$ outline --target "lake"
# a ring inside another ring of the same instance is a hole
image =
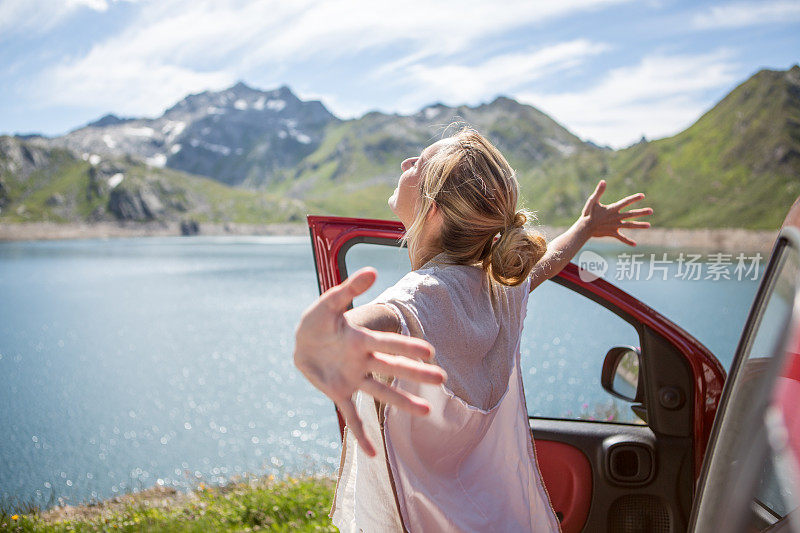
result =
[[[184,489],[202,482],[219,484],[242,474],[335,472],[341,447],[333,404],[308,384],[292,364],[293,331],[302,310],[318,296],[309,239],[291,237],[176,237],[166,238],[0,243],[0,425],[0,496],[45,504],[55,498],[72,504],[160,484]],[[636,422],[627,404],[613,400],[599,387],[599,374],[605,352],[613,345],[639,345],[633,327],[587,300],[549,281],[531,293],[521,351],[528,407],[531,415]],[[709,347],[725,366],[729,365],[766,259],[745,279],[681,279],[675,251],[634,249],[638,253],[669,253],[670,263],[646,281],[646,267],[638,279],[614,279],[632,248],[605,242],[585,246],[609,263],[607,278],[676,322]],[[379,285],[356,303],[363,303],[402,276],[409,263],[402,250],[363,244],[348,252],[348,269],[371,263],[379,269]],[[704,254],[699,263],[711,272],[713,262]]]

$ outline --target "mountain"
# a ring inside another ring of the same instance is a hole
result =
[[[37,141],[50,148],[66,148],[79,157],[94,155],[135,158],[153,167],[171,168],[209,177],[230,185],[262,190],[306,202],[312,210],[340,214],[357,214],[384,217],[392,216],[385,201],[395,187],[400,161],[419,152],[428,144],[445,134],[445,128],[454,121],[469,123],[491,137],[512,163],[525,168],[534,168],[546,161],[560,160],[584,151],[597,152],[597,146],[583,142],[542,112],[506,97],[499,97],[487,105],[454,107],[435,103],[410,116],[373,112],[355,120],[341,121],[328,112],[320,102],[302,102],[286,87],[264,92],[239,83],[227,90],[189,95],[155,119],[122,118],[109,114],[62,137]]]
[[[762,70],[736,88],[688,129],[673,137],[635,146],[615,154],[611,166],[611,173],[640,187],[650,198],[650,205],[664,214],[657,219],[658,224],[676,227],[713,227],[726,226],[770,229],[779,227],[788,209],[800,194],[800,66],[796,65],[787,71]]]
[[[800,194],[800,65],[785,71],[762,70],[737,87],[686,130],[672,137],[636,144],[623,150],[580,154],[563,161],[556,161],[523,174],[521,181],[524,195],[545,214],[544,221],[555,224],[566,224],[575,216],[598,179],[605,178],[609,184],[603,200],[620,198],[634,192],[645,192],[647,199],[640,204],[654,207],[654,216],[647,218],[655,225],[666,227],[735,227],[755,229],[774,229],[779,227],[788,209]]]
[[[43,221],[60,222],[89,222],[112,221],[136,222],[193,220],[197,222],[242,222],[259,223],[301,220],[306,209],[300,202],[276,197],[267,193],[231,188],[211,179],[146,165],[129,156],[112,157],[93,154],[84,159],[76,157],[67,149],[43,147],[41,143],[0,135],[0,220],[7,222]]]
[[[325,126],[338,120],[318,101],[301,101],[287,86],[265,92],[240,83],[226,90],[217,92],[208,91],[188,96],[156,118],[122,119],[113,115],[107,115],[64,136],[47,141],[47,146],[70,149],[77,154],[89,153],[110,156],[133,156],[155,167],[166,167],[213,178],[223,183],[254,188],[268,183],[276,171],[293,167],[320,145]]]
[[[459,121],[476,127],[501,149],[517,172],[525,205],[537,213],[542,224],[570,225],[600,178],[609,181],[603,201],[611,201],[641,190],[648,198],[639,204],[652,206],[656,213],[648,219],[656,226],[695,228],[706,227],[776,228],[800,191],[800,65],[785,71],[762,70],[746,80],[684,131],[670,138],[639,142],[618,152],[582,141],[544,113],[503,96],[479,106],[430,105],[409,116],[374,112],[352,120],[338,120],[318,102],[302,102],[287,87],[265,92],[240,83],[224,91],[199,93],[185,98],[156,119],[124,118],[109,115],[57,139],[0,137],[0,220],[65,220],[124,219],[132,213],[139,219],[196,215],[204,220],[271,221],[298,219],[302,212],[391,218],[386,201],[399,179],[399,163],[455,129],[447,126]],[[117,195],[129,195],[140,209],[118,209]],[[147,208],[154,194],[164,210]]]
[[[285,171],[267,188],[272,192],[294,198],[301,199],[314,209],[335,214],[382,217],[391,217],[386,201],[395,187],[400,173],[399,166],[404,159],[418,154],[429,144],[457,130],[458,125],[448,128],[453,122],[470,124],[489,137],[507,157],[512,165],[519,168],[535,168],[549,161],[561,161],[581,153],[599,151],[596,147],[584,142],[537,109],[500,96],[491,103],[475,106],[450,107],[440,104],[429,106],[410,116],[372,112],[358,119],[333,123],[328,127],[325,139],[318,149],[307,157],[293,171]]]

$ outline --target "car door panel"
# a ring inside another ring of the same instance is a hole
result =
[[[538,462],[555,511],[564,513],[563,531],[645,531],[654,533],[684,531],[691,501],[682,495],[691,483],[691,449],[686,447],[686,439],[658,438],[648,426],[615,424],[601,422],[554,420],[537,418],[531,420],[532,433],[534,437]],[[562,486],[570,482],[561,478],[563,474],[550,466],[562,462],[563,451],[557,452],[554,459],[549,443],[558,443],[573,449],[590,462],[592,476],[578,492],[582,496],[587,494],[591,495],[591,505],[579,528],[574,529],[568,515],[573,510],[568,500],[556,497],[568,491]],[[624,529],[626,523],[633,529]]]
[[[705,447],[725,377],[723,367],[704,346],[663,316],[605,280],[583,281],[577,266],[571,263],[551,280],[597,303],[625,320],[637,330],[641,346],[644,395],[639,412],[644,413],[649,425],[642,425],[541,418],[531,418],[532,435],[543,480],[565,532],[592,531],[684,531],[690,510],[694,483],[699,473]],[[347,276],[346,253],[353,245],[363,242],[396,247],[405,230],[399,222],[335,217],[309,217],[308,221],[321,292],[339,283]]]
[[[578,532],[582,530],[589,514],[593,491],[592,468],[587,456],[577,447],[559,440],[549,440],[540,436],[540,432],[532,430],[537,461],[552,506],[561,521],[562,531],[566,533]]]

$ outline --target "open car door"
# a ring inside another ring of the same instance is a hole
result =
[[[786,217],[772,251],[738,345],[713,429],[700,479],[690,525],[690,531],[715,533],[719,531],[736,533],[800,531],[800,418],[800,276],[800,197]]]
[[[548,492],[564,532],[629,532],[666,533],[686,530],[707,443],[725,379],[724,368],[703,345],[668,319],[600,277],[586,282],[577,266],[570,263],[560,274],[535,289],[530,296],[521,349],[525,394],[537,459]],[[406,251],[398,248],[404,229],[400,222],[336,217],[308,216],[308,220],[320,292],[329,289],[363,266],[374,266],[379,273],[378,284],[354,304],[365,304],[411,269]]]

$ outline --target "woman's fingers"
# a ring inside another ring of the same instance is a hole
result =
[[[621,227],[632,228],[646,228],[651,226],[650,222],[642,221],[623,221],[619,223]]]
[[[653,214],[653,208],[641,208],[639,209],[635,209],[624,212],[618,214],[623,218],[629,218]]]
[[[363,340],[366,349],[371,352],[379,352],[387,354],[391,354],[429,361],[433,358],[434,352],[433,346],[423,340],[394,333],[370,331],[371,330],[363,330],[364,336]]]
[[[368,376],[359,388],[363,391],[369,394],[381,402],[404,410],[416,415],[424,415],[430,413],[430,405],[425,401],[404,391],[392,387],[379,382]]]
[[[605,190],[606,186],[605,180],[601,180],[597,185],[594,191],[587,201],[587,205],[595,202],[599,203],[599,199],[602,195]]]
[[[367,455],[373,457],[377,454],[372,443],[365,434],[362,421],[360,418],[352,401],[348,399],[337,403],[337,406],[342,414],[350,431],[352,432],[359,445]]]
[[[642,193],[638,193],[624,198],[607,206],[609,209],[613,209],[618,210],[623,208],[630,204],[642,199],[646,196]]]
[[[373,357],[368,365],[369,371],[425,383],[440,384],[446,380],[446,374],[444,370],[437,366],[419,362],[402,356],[396,356],[380,353],[374,353]]]
[[[617,231],[613,236],[622,242],[631,246],[636,246],[636,242],[623,235],[621,233],[618,229]]]
[[[365,292],[374,282],[377,276],[375,269],[371,267],[366,267],[359,270],[345,280],[340,284],[328,290],[320,298],[320,302],[324,304],[333,310],[344,312],[355,297]]]

